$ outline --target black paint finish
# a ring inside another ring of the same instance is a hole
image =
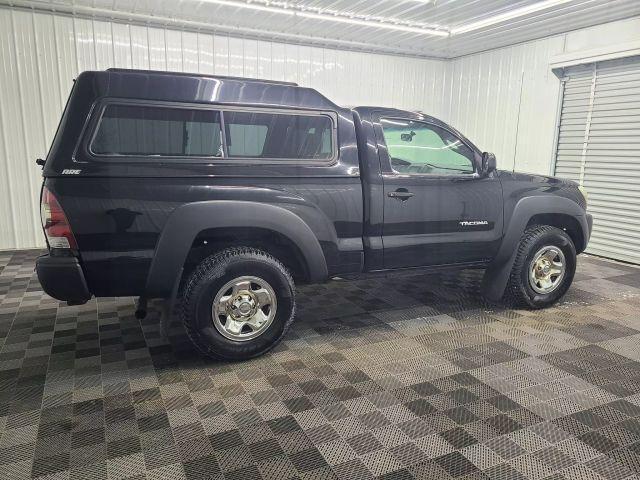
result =
[[[573,184],[552,178],[501,172],[482,173],[482,152],[456,130],[436,119],[418,113],[373,107],[341,108],[314,90],[284,83],[234,78],[128,70],[83,72],[76,81],[44,167],[45,185],[58,199],[66,213],[79,246],[78,257],[90,292],[97,296],[143,295],[153,297],[168,297],[181,271],[185,256],[199,232],[215,228],[258,227],[286,237],[305,262],[306,276],[302,281],[317,282],[333,276],[350,276],[369,272],[448,265],[467,266],[489,265],[505,246],[504,238],[520,200],[526,197],[554,197],[569,201],[584,216],[584,200]],[[335,161],[323,163],[230,159],[95,158],[87,148],[104,101],[155,102],[220,109],[225,107],[326,113],[334,119],[338,151]],[[400,175],[392,172],[379,124],[380,114],[431,122],[451,131],[476,153],[476,174],[467,176]],[[565,205],[561,210],[575,218],[576,210]],[[548,212],[528,209],[527,216]]]
[[[374,124],[375,138],[382,172],[384,212],[384,222],[382,233],[384,252],[384,268],[388,269],[490,261],[502,235],[502,187],[496,175],[481,175],[481,152],[458,132],[452,131],[473,149],[476,156],[476,174],[465,175],[398,174],[393,171],[380,124],[381,116],[431,122],[441,127],[444,123],[419,113],[407,112],[394,109],[367,109]],[[412,196],[402,198],[408,193]],[[470,222],[479,222],[476,226]]]

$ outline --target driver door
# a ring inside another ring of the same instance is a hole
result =
[[[384,224],[383,229],[384,269],[427,266],[486,263],[495,253],[502,235],[503,217],[502,187],[496,174],[481,176],[481,154],[475,147],[441,122],[419,114],[390,110],[374,115],[374,122],[384,188]]]

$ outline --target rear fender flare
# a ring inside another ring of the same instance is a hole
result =
[[[297,215],[282,207],[263,203],[240,201],[217,200],[190,203],[179,207],[169,216],[157,243],[147,279],[145,294],[146,298],[170,298],[176,284],[180,280],[181,271],[194,240],[201,231],[214,228],[254,227],[273,231],[283,235],[292,241],[299,249],[306,263],[311,283],[325,280],[328,276],[325,256],[316,235],[306,223]]]
[[[497,253],[485,272],[482,284],[483,295],[496,302],[502,298],[515,260],[520,240],[529,222],[533,216],[541,214],[563,214],[572,216],[577,220],[582,230],[584,240],[589,238],[589,228],[585,211],[573,201],[567,198],[548,195],[550,196],[537,196],[521,198],[516,204],[510,219],[506,225],[505,233]],[[583,250],[584,246],[575,246],[578,251]]]

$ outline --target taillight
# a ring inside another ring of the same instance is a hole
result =
[[[43,187],[41,202],[41,221],[50,247],[62,249],[77,249],[77,244],[66,216],[55,196],[45,187]]]

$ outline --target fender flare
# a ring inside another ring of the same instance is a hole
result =
[[[578,204],[567,198],[548,195],[550,196],[540,196],[526,197],[519,200],[515,206],[496,255],[487,268],[482,281],[482,292],[490,300],[496,301],[501,300],[508,282],[518,249],[518,245],[527,225],[533,216],[541,214],[562,214],[571,216],[578,221],[585,241],[585,245],[576,245],[576,251],[583,251],[590,236],[590,228],[586,213]]]
[[[145,293],[146,298],[170,298],[176,284],[180,278],[182,269],[193,242],[199,232],[212,228],[254,227],[266,229],[282,234],[293,242],[300,250],[307,265],[311,282],[324,281],[328,276],[326,260],[317,237],[308,225],[298,216],[285,208],[264,203],[241,201],[216,200],[190,203],[176,208],[168,218],[158,240],[147,278]]]

